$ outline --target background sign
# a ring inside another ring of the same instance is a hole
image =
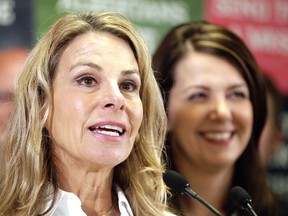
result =
[[[32,0],[0,0],[0,49],[5,48],[12,46],[16,46],[29,48],[32,47],[33,39],[34,35],[33,30],[33,25]]]
[[[75,11],[79,12],[88,11],[114,11],[119,12],[127,16],[131,21],[137,25],[144,38],[147,43],[151,53],[153,52],[165,33],[174,25],[192,20],[202,19],[203,15],[202,7],[203,9],[202,0],[122,0],[48,0],[37,0],[36,3],[37,28],[40,34],[46,31],[51,24],[59,17],[59,14],[69,11]]]
[[[204,7],[204,15],[206,19],[212,22],[224,25],[232,30],[240,36],[246,43],[253,53],[258,63],[264,71],[266,73],[273,79],[283,93],[287,95],[288,93],[288,0],[206,0]]]

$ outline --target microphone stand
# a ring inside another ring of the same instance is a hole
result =
[[[212,206],[203,199],[195,192],[193,190],[192,191],[190,187],[185,187],[183,193],[187,195],[189,195],[193,197],[207,207],[210,211],[214,213],[214,215],[218,216],[222,216],[222,214]],[[255,216],[257,216],[256,214]]]
[[[257,216],[257,215],[253,209],[249,202],[246,202],[243,207],[249,215],[253,216]]]

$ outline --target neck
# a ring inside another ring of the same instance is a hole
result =
[[[115,215],[115,211],[117,206],[117,198],[115,194],[114,196],[111,188],[109,188],[106,192],[101,189],[97,190],[95,190],[95,194],[87,193],[82,193],[78,195],[81,201],[83,210],[87,215],[100,216],[110,216]]]
[[[81,201],[81,207],[87,215],[100,216],[111,216],[116,214],[117,210],[117,197],[113,195],[112,185],[113,183],[113,170],[109,169],[93,171],[88,171],[84,169],[80,170],[76,173],[73,171],[75,170],[67,168],[62,170],[62,172],[59,172],[59,177],[60,181],[59,184],[61,189],[65,191],[74,193]]]

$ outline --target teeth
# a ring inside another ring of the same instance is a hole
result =
[[[98,128],[99,129],[106,129],[115,130],[119,132],[119,133],[123,133],[124,129],[123,131],[123,128],[116,126],[107,125],[103,125]]]
[[[121,135],[117,132],[107,131],[98,130],[98,134],[99,133],[111,136],[119,136]]]
[[[210,139],[218,140],[221,141],[229,139],[231,137],[231,133],[229,132],[225,132],[227,133],[205,133],[204,136]]]

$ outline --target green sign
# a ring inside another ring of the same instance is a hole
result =
[[[184,22],[195,20],[203,19],[202,4],[202,0],[48,0],[35,0],[37,13],[36,16],[37,20],[36,25],[37,23],[36,29],[38,29],[37,36],[38,38],[44,32],[46,32],[50,25],[62,14],[66,12],[104,11],[112,11],[119,12],[125,15],[134,23],[135,23],[148,45],[150,52],[153,52],[158,43],[163,36],[171,27]]]

